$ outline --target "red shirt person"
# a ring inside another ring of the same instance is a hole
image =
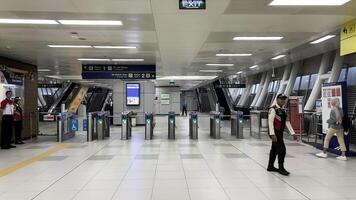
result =
[[[2,149],[6,149],[15,148],[16,146],[11,145],[11,141],[13,133],[13,121],[14,107],[14,103],[11,99],[12,95],[12,91],[7,91],[6,94],[6,99],[5,99],[0,103],[0,107],[2,111],[2,115],[1,134],[1,147]]]

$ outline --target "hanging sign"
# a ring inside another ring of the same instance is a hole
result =
[[[206,9],[206,0],[179,0],[179,9],[193,10],[196,9]]]
[[[82,78],[85,79],[122,79],[126,80],[135,79],[133,80],[142,79],[155,79],[156,77],[156,66],[154,65],[82,65]]]
[[[216,88],[246,88],[246,84],[219,84],[214,87]]]
[[[344,24],[341,29],[340,38],[341,42],[340,43],[340,56],[342,56],[356,52],[356,19],[354,19]]]

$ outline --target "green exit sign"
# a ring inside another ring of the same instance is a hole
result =
[[[197,9],[206,9],[206,0],[179,0],[179,8],[182,9],[192,10]]]

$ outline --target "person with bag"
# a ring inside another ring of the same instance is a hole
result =
[[[20,97],[16,97],[14,103],[14,112],[13,119],[14,123],[15,137],[15,144],[24,144],[23,140],[22,142],[22,136],[21,138],[22,132],[22,125],[23,121],[22,120],[23,116],[23,112],[21,106],[21,99]]]
[[[286,148],[284,143],[283,134],[286,127],[292,136],[293,135],[294,140],[298,139],[289,121],[286,110],[284,109],[285,103],[286,105],[287,96],[283,94],[279,94],[277,97],[276,104],[270,108],[268,116],[269,134],[272,140],[272,144],[269,157],[269,161],[267,171],[272,172],[277,172],[287,177],[290,173],[286,170],[284,166],[284,162],[286,154]],[[279,167],[278,169],[274,167],[274,163],[277,157],[278,155],[278,161]]]
[[[335,132],[341,149],[341,156],[336,157],[339,160],[345,161],[347,160],[346,153],[346,147],[344,139],[344,131],[343,120],[344,116],[342,108],[340,107],[340,103],[338,98],[333,98],[330,103],[332,108],[331,110],[329,119],[327,121],[328,125],[328,129],[329,128],[324,140],[323,151],[315,155],[321,158],[326,158],[328,157],[327,152],[331,138],[334,136]]]

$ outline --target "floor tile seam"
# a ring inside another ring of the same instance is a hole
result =
[[[310,198],[306,195],[300,191],[296,188],[294,187],[286,181],[280,177],[274,174],[271,174],[276,177],[280,180],[286,184],[291,188],[300,194],[304,197],[309,200],[311,200],[311,198]],[[249,156],[249,155],[242,151],[237,147],[233,145],[233,147],[245,154],[248,158],[255,162],[255,163],[263,168],[265,168],[265,166],[260,163],[256,160]],[[269,198],[255,183],[250,180],[256,187],[259,191],[263,193],[263,195],[267,197],[268,200]],[[247,176],[244,171],[241,172]]]
[[[62,176],[56,180],[51,184],[36,195],[33,198],[32,196],[31,200],[37,199],[36,198],[49,189],[65,177],[76,169],[80,167],[83,164],[92,156],[96,154],[101,151],[104,147],[110,144],[113,140],[108,140],[106,144],[104,142],[104,145],[98,150],[92,154],[88,156],[82,162],[78,163],[78,165],[73,168],[66,173]],[[78,194],[81,190],[77,190],[79,191],[74,195],[72,199]]]
[[[187,179],[186,172],[185,168],[183,166],[183,162],[181,158],[180,160],[182,165],[183,173],[185,178],[185,182],[187,187],[188,197],[189,195],[189,200],[191,200],[190,188],[189,187]]]
[[[153,180],[153,184],[152,185],[150,199],[153,199],[153,195],[154,189],[156,182],[156,178],[158,166],[158,158],[156,161],[156,166],[154,175]]]

